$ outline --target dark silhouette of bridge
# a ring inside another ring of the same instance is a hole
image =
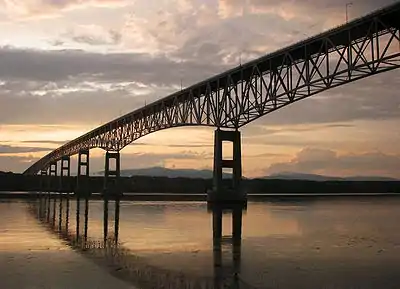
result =
[[[79,153],[87,158],[89,149],[98,147],[108,151],[106,162],[114,158],[119,167],[119,151],[140,137],[163,129],[182,126],[210,126],[217,127],[215,142],[215,179],[219,179],[219,172],[222,167],[233,167],[234,179],[238,182],[241,176],[241,157],[239,128],[258,118],[297,101],[338,86],[399,67],[400,47],[399,43],[400,13],[400,2],[381,10],[262,57],[191,86],[109,122],[66,144],[48,154],[26,170],[24,174],[33,174],[50,169],[52,164],[60,160],[69,166],[69,156]],[[233,161],[222,161],[220,151],[221,141],[232,141],[234,145]],[[68,173],[68,167],[62,167],[61,171]],[[234,129],[235,131],[221,131],[221,129]]]
[[[242,172],[240,138],[239,128],[267,114],[300,100],[338,86],[343,85],[373,75],[398,68],[400,64],[400,2],[358,19],[267,55],[215,76],[145,106],[105,124],[63,145],[42,158],[26,170],[23,174],[34,174],[39,173],[57,175],[57,162],[61,161],[61,175],[70,175],[70,155],[79,154],[78,175],[81,175],[81,167],[89,168],[89,150],[93,148],[101,148],[107,151],[106,156],[105,175],[106,181],[110,176],[119,177],[120,150],[142,136],[164,129],[183,126],[210,126],[218,128],[215,132],[214,173],[214,191],[221,192],[217,196],[224,199],[221,186],[222,168],[233,168],[233,189],[239,191]],[[233,141],[233,160],[222,160],[222,141]],[[115,169],[111,171],[109,167],[110,161],[115,161]],[[240,200],[245,195],[237,194]],[[234,198],[232,193],[229,198]]]

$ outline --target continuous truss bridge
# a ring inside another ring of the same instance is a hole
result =
[[[77,153],[95,148],[101,148],[111,153],[118,152],[137,139],[150,133],[169,128],[185,126],[209,126],[216,127],[218,132],[222,129],[237,129],[267,114],[298,101],[330,89],[380,73],[395,69],[400,66],[400,3],[396,3],[373,13],[274,52],[205,80],[145,106],[109,122],[71,141],[49,153],[26,170],[23,174],[34,174],[45,171],[54,163]],[[221,159],[216,145],[214,166],[234,167],[233,162],[219,161],[215,158]],[[218,139],[236,142],[237,137],[224,132]],[[240,144],[236,150],[236,159],[240,157]],[[241,163],[237,167],[237,173],[241,173]]]

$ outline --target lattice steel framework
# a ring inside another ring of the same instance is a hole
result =
[[[25,171],[26,174],[34,174],[46,167],[52,162],[61,159],[63,156],[77,154],[80,150],[98,147],[110,151],[118,151],[137,139],[152,132],[173,127],[198,125],[237,129],[258,118],[297,101],[335,87],[386,71],[400,67],[400,2],[351,22],[260,58],[199,83],[132,112],[97,128],[55,150],[41,159]]]

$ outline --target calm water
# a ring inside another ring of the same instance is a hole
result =
[[[346,198],[337,199],[310,200],[299,202],[269,202],[249,203],[247,210],[243,214],[240,275],[244,281],[258,288],[400,288],[400,198],[390,197]],[[207,204],[200,202],[138,202],[122,201],[120,211],[120,226],[119,237],[123,245],[154,266],[171,270],[182,271],[195,276],[213,276],[214,265],[212,231],[212,216],[207,210]],[[28,218],[20,212],[26,205],[22,202],[0,203],[0,243],[3,249],[5,245],[12,247],[12,240],[24,239],[30,242],[37,242],[46,247],[52,246],[53,240],[36,239],[27,227],[22,225],[21,218]],[[88,236],[92,239],[101,239],[103,235],[103,201],[90,201]],[[232,229],[230,213],[223,216],[223,235],[230,235]],[[222,247],[223,263],[227,267],[232,261],[232,253],[228,245]],[[75,201],[70,201],[70,230],[73,231],[75,226]],[[109,205],[110,215],[110,226],[112,231],[113,203]]]

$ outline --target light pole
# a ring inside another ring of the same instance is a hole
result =
[[[354,4],[352,2],[348,2],[347,4],[346,2],[346,23],[348,23],[348,8]]]
[[[241,32],[244,32],[240,30],[239,32],[240,36],[239,35],[240,43],[240,47],[239,62],[241,68],[242,65],[242,47],[243,49],[242,44],[242,34],[245,34]],[[243,24],[244,22],[244,11],[246,3],[242,3],[241,8],[241,20]],[[244,2],[246,2],[245,0]]]

